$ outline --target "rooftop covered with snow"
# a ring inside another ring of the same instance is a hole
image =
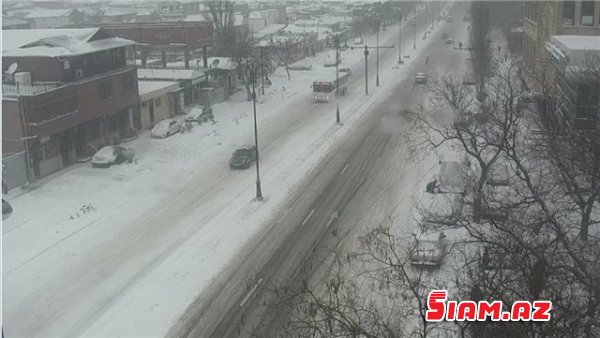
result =
[[[199,71],[191,69],[177,69],[155,68],[138,68],[137,71],[139,80],[147,79],[164,80],[194,80],[202,78],[205,74]]]
[[[171,90],[175,90],[179,88],[179,83],[172,81],[138,81],[139,95],[142,96],[156,92],[162,91],[166,89]]]
[[[125,46],[134,45],[133,41],[112,36],[100,28],[76,28],[72,29],[36,29],[2,30],[2,50],[3,56],[47,56],[51,57],[73,55],[80,55]]]

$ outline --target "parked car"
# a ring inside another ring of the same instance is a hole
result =
[[[426,73],[422,72],[419,72],[416,74],[415,81],[418,84],[425,84],[427,82],[427,78]]]
[[[13,210],[13,209],[9,202],[8,202],[3,199],[2,200],[2,220],[4,220],[6,219],[12,214]]]
[[[151,136],[155,138],[165,138],[177,133],[181,130],[182,120],[170,119],[166,119],[159,122],[152,128],[151,132]]]
[[[361,37],[358,37],[354,39],[353,42],[354,45],[358,45],[363,44],[363,41]]]
[[[455,40],[451,38],[447,38],[449,39],[446,39],[445,43],[448,44],[454,44],[455,42]]]
[[[288,66],[289,70],[302,71],[308,71],[312,69],[312,64],[301,61],[299,61]]]
[[[187,122],[198,122],[203,121],[205,115],[207,117],[213,115],[213,110],[211,106],[201,106],[199,107],[192,108],[192,110],[187,114],[186,115],[184,120]]]
[[[436,180],[437,189],[443,193],[450,193],[465,194],[469,187],[470,163],[468,164],[464,162],[454,161],[440,161],[440,170]]]
[[[232,157],[230,161],[230,169],[244,169],[250,167],[256,159],[256,146],[249,146],[242,148],[238,149],[234,152]]]
[[[109,167],[114,164],[119,164],[125,162],[132,162],[134,157],[134,152],[132,149],[122,146],[117,145],[115,146],[105,146],[96,152],[92,158],[92,163],[93,167],[104,168]]]
[[[441,39],[444,40],[448,39],[449,37],[447,33],[443,33],[441,36]]]

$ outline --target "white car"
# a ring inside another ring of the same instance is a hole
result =
[[[159,122],[152,128],[151,132],[151,136],[155,138],[165,138],[177,133],[180,132],[182,125],[182,120],[170,119],[166,119]]]
[[[202,106],[198,107],[194,107],[188,114],[187,113],[184,120],[187,122],[200,122],[204,119],[208,119],[213,113],[212,107],[208,106]]]
[[[354,45],[358,45],[363,44],[363,41],[361,37],[358,37],[354,39],[353,42]]]
[[[117,145],[113,146],[103,146],[100,150],[96,152],[92,158],[92,166],[98,168],[107,168],[114,164],[119,164],[125,162],[132,162],[134,157],[134,153],[132,149]]]

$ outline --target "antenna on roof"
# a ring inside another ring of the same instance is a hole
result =
[[[14,62],[16,63],[12,63],[9,67],[7,71],[8,74],[12,75],[17,71],[18,67],[18,63]]]

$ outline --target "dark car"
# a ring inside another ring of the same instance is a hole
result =
[[[240,148],[235,151],[230,161],[230,169],[244,169],[250,167],[252,163],[256,160],[256,147],[252,146],[250,147]]]
[[[8,218],[13,211],[13,209],[9,202],[8,202],[3,199],[2,200],[2,219],[4,220]]]
[[[449,37],[450,36],[446,33],[444,33],[441,35],[441,39],[444,40],[448,39]]]

